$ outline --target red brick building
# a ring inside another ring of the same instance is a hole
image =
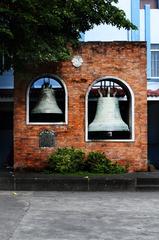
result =
[[[106,43],[100,42],[84,43],[73,54],[73,61],[69,60],[55,64],[50,64],[46,66],[41,66],[37,69],[27,68],[21,72],[15,73],[14,108],[14,169],[28,168],[39,169],[47,165],[47,156],[58,147],[63,147],[70,146],[81,148],[87,152],[96,150],[103,152],[113,161],[129,166],[129,171],[147,171],[147,110],[146,67],[146,47],[144,42],[110,42]],[[97,133],[93,136],[89,131],[89,124],[93,121],[97,107],[97,103],[99,96],[99,89],[107,90],[109,86],[116,91],[119,102],[121,114],[129,129],[128,133],[107,135]],[[57,104],[62,110],[61,116],[54,119],[46,114],[39,116],[35,116],[32,112],[40,94],[42,84],[45,79],[51,81],[51,84],[55,90],[55,97],[57,100]],[[40,142],[42,132],[51,132],[53,136],[53,145],[44,147]]]

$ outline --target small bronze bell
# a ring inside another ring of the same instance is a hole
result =
[[[111,97],[110,94],[110,90],[108,87],[108,95],[107,97],[103,97],[100,91],[100,96],[98,99],[96,113],[95,117],[92,123],[89,124],[88,130],[89,132],[102,131],[106,131],[110,132],[117,131],[129,131],[128,125],[123,121],[121,116],[119,106],[119,102],[117,98],[115,96]]]
[[[42,86],[42,87],[39,100],[35,107],[33,108],[32,113],[35,114],[47,113],[52,114],[62,114],[62,112],[60,108],[58,106],[56,100],[54,91],[49,83],[45,82],[44,83]]]

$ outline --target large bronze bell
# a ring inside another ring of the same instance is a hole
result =
[[[62,114],[62,112],[60,108],[58,106],[56,100],[54,91],[49,83],[45,82],[44,83],[42,86],[42,87],[39,100],[34,108],[33,107],[32,113],[37,114],[45,113],[54,114]]]
[[[115,131],[129,131],[128,125],[123,121],[120,113],[119,104],[117,97],[113,96],[112,98],[110,95],[110,88],[108,91],[108,96],[104,98],[100,92],[100,96],[98,99],[96,113],[95,117],[92,123],[89,124],[88,130],[89,132],[104,131],[112,132]]]

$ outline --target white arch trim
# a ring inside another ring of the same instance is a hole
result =
[[[123,142],[134,142],[135,140],[135,114],[134,110],[135,104],[135,100],[134,93],[131,88],[127,82],[117,77],[113,76],[105,76],[100,78],[99,78],[93,81],[92,83],[89,87],[86,94],[85,99],[85,141],[88,142]],[[130,111],[131,125],[130,123],[131,131],[131,138],[129,139],[110,139],[94,140],[88,139],[88,96],[91,89],[93,85],[97,83],[99,81],[110,80],[108,79],[116,80],[126,86],[130,94],[131,98],[131,104]]]
[[[32,79],[29,84],[27,88],[26,95],[26,124],[29,125],[61,125],[68,124],[68,93],[67,88],[65,83],[59,76],[54,74],[47,73],[39,76],[36,76],[38,77]],[[49,78],[57,79],[61,82],[64,88],[65,92],[65,122],[29,122],[29,95],[30,89],[33,83],[34,82],[39,79],[47,76],[51,77]]]

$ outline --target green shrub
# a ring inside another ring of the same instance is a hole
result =
[[[106,157],[104,153],[99,152],[95,151],[89,153],[86,159],[85,160],[85,155],[83,151],[81,149],[77,149],[72,147],[73,148],[60,148],[58,149],[53,153],[49,156],[49,170],[52,172],[65,174],[70,173],[77,173],[81,172],[99,174],[118,174],[126,172],[126,168],[122,166],[117,163],[113,163]]]
[[[110,159],[109,161],[104,154],[105,153],[102,153],[94,151],[89,153],[85,162],[85,170],[89,171],[90,172],[103,173],[107,173],[109,168],[110,163]]]
[[[109,170],[110,174],[119,174],[126,173],[127,170],[125,169],[127,168],[121,165],[116,162],[115,163],[111,163],[110,168]]]
[[[82,163],[84,159],[84,155],[85,155],[83,151],[79,149],[71,148],[59,148],[53,153],[49,156],[49,167],[53,172],[62,173],[72,173],[77,172],[79,171],[81,167],[81,163]]]
[[[89,172],[95,173],[99,173],[114,174],[122,173],[126,172],[126,168],[120,165],[116,162],[117,163],[112,163],[105,155],[105,154],[100,152],[94,151],[89,153],[85,162],[85,170]]]

